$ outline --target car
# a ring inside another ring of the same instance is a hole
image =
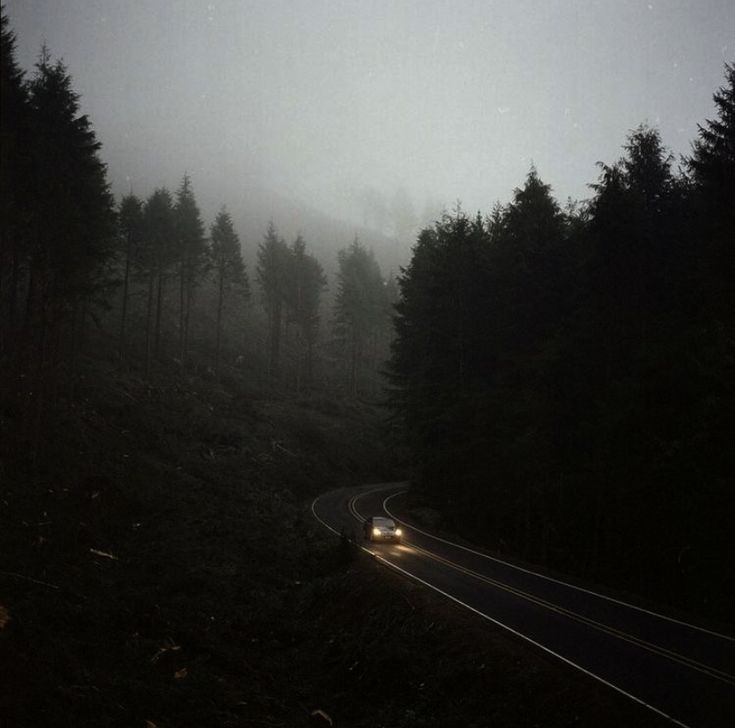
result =
[[[363,526],[364,538],[369,541],[374,542],[388,541],[400,543],[402,538],[402,532],[401,528],[397,526],[396,522],[391,518],[380,516],[371,516],[365,520]]]

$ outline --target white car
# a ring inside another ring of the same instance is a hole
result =
[[[372,542],[390,541],[400,543],[402,536],[402,530],[397,525],[393,519],[387,517],[377,516],[373,516],[366,519],[363,525],[363,530],[365,539]]]

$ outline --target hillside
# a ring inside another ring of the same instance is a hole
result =
[[[197,377],[162,377],[146,382],[90,359],[79,370],[75,395],[61,401],[36,462],[27,450],[5,446],[22,441],[14,412],[2,408],[3,462],[0,594],[0,649],[5,677],[0,686],[0,711],[12,726],[292,726],[330,723],[312,712],[322,709],[337,726],[480,726],[585,725],[645,724],[650,717],[593,684],[500,634],[455,607],[373,564],[313,524],[307,507],[314,494],[342,484],[383,480],[401,474],[375,407],[313,396],[297,399],[268,396],[249,387],[246,377],[233,374],[221,385]]]
[[[402,245],[381,233],[334,218],[306,205],[263,188],[252,187],[238,197],[231,210],[243,244],[243,255],[253,270],[256,249],[262,240],[269,221],[273,220],[280,234],[290,243],[299,232],[303,235],[311,252],[319,259],[331,280],[336,269],[337,253],[340,249],[347,247],[357,235],[364,246],[373,251],[384,275],[398,272],[400,267],[408,263],[410,256],[409,245]]]

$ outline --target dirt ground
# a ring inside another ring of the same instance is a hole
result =
[[[395,479],[400,468],[383,426],[381,408],[320,397],[283,398],[252,391],[235,377],[220,384],[184,376],[149,382],[110,371],[89,373],[70,401],[60,401],[40,452],[33,455],[23,444],[12,408],[2,409],[0,481],[0,720],[3,726],[110,726],[152,728],[187,726],[498,726],[663,726],[652,714],[383,567],[318,527],[307,509],[312,496],[337,485]]]

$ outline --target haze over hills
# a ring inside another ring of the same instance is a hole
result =
[[[735,713],[735,586],[725,554],[735,552],[735,390],[729,385],[735,353],[735,64],[725,29],[735,27],[733,0],[598,3],[464,2],[351,3],[238,0],[0,0],[0,645],[16,670],[0,684],[0,716],[16,726],[209,725],[469,726],[512,727],[722,725]],[[405,529],[404,544],[375,544],[374,560],[358,548],[361,525],[392,508]]]
[[[356,236],[365,247],[373,251],[385,277],[392,272],[397,275],[400,267],[409,263],[412,241],[400,242],[393,238],[365,227],[332,217],[304,204],[264,188],[250,187],[240,195],[239,199],[232,205],[231,212],[242,243],[244,256],[249,266],[253,265],[256,252],[270,220],[274,222],[280,236],[290,244],[298,233],[303,236],[309,249],[319,260],[330,278],[336,269],[338,251],[350,245]]]
[[[179,174],[170,178],[131,178],[123,173],[131,171],[129,162],[117,159],[115,153],[107,154],[103,139],[102,157],[106,157],[113,192],[117,200],[131,190],[144,197],[150,194],[155,187],[166,186],[172,193],[176,190],[184,173],[189,174],[207,231],[219,209],[225,204],[232,217],[240,239],[245,260],[250,270],[254,270],[256,252],[270,221],[274,223],[279,234],[290,244],[299,233],[303,236],[309,250],[319,259],[330,279],[336,268],[337,252],[351,244],[356,235],[365,247],[373,251],[384,275],[397,274],[410,260],[411,248],[415,240],[415,232],[403,236],[401,240],[366,226],[325,213],[306,203],[260,184],[255,177],[241,171],[239,175],[240,182],[234,182],[228,170],[192,169],[186,167],[186,159],[182,160]],[[172,171],[173,165],[170,157],[165,167]]]

